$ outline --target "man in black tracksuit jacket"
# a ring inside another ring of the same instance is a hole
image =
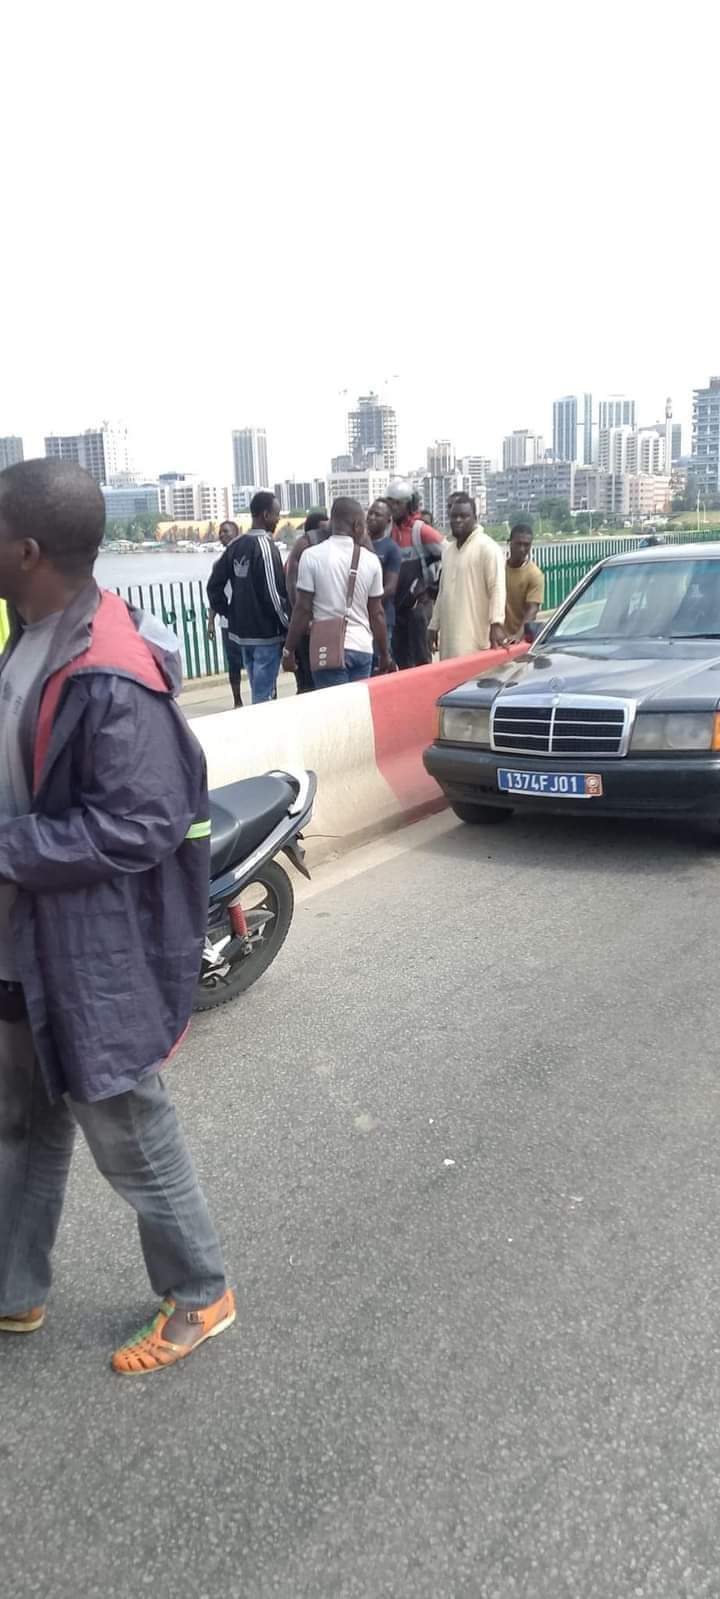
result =
[[[207,586],[208,603],[213,613],[228,618],[228,641],[242,649],[243,664],[248,674],[253,704],[271,700],[274,695],[289,618],[289,608],[282,561],[273,537],[280,515],[279,503],[270,491],[258,491],[251,502],[252,525],[250,531],[234,540],[215,564]],[[232,591],[229,601],[226,592],[228,582]]]

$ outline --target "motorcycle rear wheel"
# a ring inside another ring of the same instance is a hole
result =
[[[213,1010],[231,1002],[255,983],[271,965],[285,941],[292,920],[294,905],[294,890],[289,876],[276,861],[270,861],[257,871],[243,893],[262,888],[265,895],[260,905],[255,901],[253,909],[262,914],[272,912],[272,920],[266,922],[262,933],[253,944],[249,952],[238,957],[225,977],[208,975],[198,981],[193,1009],[197,1013]],[[211,931],[213,942],[234,936],[228,914],[225,920]],[[248,926],[252,930],[253,910],[248,910]]]

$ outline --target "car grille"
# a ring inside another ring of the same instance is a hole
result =
[[[630,707],[628,702],[593,699],[589,702],[558,696],[550,700],[519,700],[514,697],[505,699],[501,695],[493,707],[491,725],[492,748],[499,753],[563,757],[618,757],[625,753],[630,717]]]

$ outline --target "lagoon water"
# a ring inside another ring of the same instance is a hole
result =
[[[124,591],[130,587],[142,584],[196,581],[206,583],[218,554],[201,552],[197,554],[175,553],[161,551],[144,554],[101,554],[96,564],[95,573],[101,586],[113,589],[118,588]]]

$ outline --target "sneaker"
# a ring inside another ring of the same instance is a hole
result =
[[[45,1307],[35,1307],[23,1313],[9,1316],[0,1316],[0,1332],[15,1333],[29,1333],[39,1329],[43,1324],[45,1316]]]
[[[114,1353],[110,1364],[116,1373],[126,1375],[143,1374],[162,1369],[184,1359],[208,1339],[216,1336],[233,1324],[236,1314],[233,1291],[227,1290],[223,1296],[211,1306],[195,1310],[178,1310],[173,1299],[166,1299],[151,1322]],[[192,1333],[184,1342],[176,1343],[166,1336],[166,1327],[173,1318],[173,1331],[178,1331],[180,1327],[192,1329]]]

